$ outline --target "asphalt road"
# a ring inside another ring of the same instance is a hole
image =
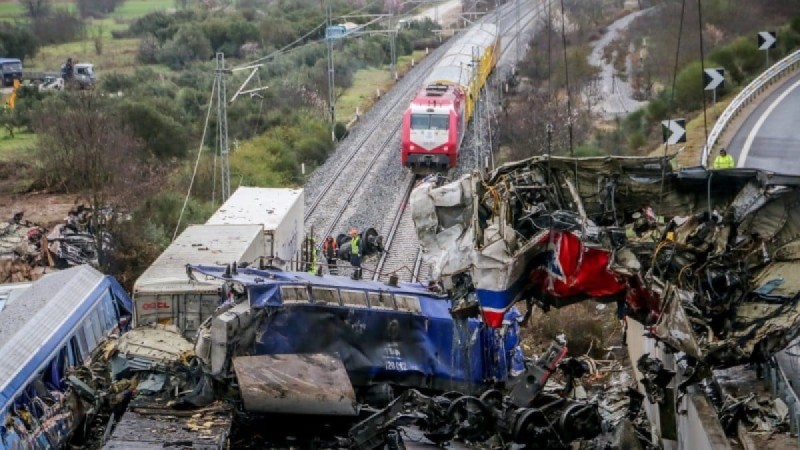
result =
[[[728,151],[734,158],[737,167],[756,168],[784,174],[800,175],[800,72],[785,79],[780,87],[767,96],[745,120],[728,145]]]

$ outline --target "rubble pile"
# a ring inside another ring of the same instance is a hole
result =
[[[711,378],[713,369],[766,361],[800,334],[800,280],[797,276],[800,260],[800,179],[752,170],[707,171],[700,167],[673,172],[667,158],[604,157],[583,159],[542,156],[501,166],[487,177],[468,175],[447,185],[429,177],[412,192],[411,207],[418,235],[438,282],[463,305],[458,311],[479,312],[488,324],[498,323],[497,312],[521,299],[546,311],[587,299],[621,303],[620,318],[628,316],[644,325],[647,333],[676,354],[677,372],[665,369],[658,360],[645,355],[637,362],[649,402],[662,404],[665,388],[677,378],[681,395],[689,386]],[[743,399],[736,410],[754,409],[754,399]]]
[[[70,211],[64,223],[57,225],[49,230],[44,226],[25,220],[23,211],[16,213],[8,222],[0,223],[0,283],[32,281],[41,277],[44,273],[84,264],[98,265],[98,257],[97,244],[99,239],[106,248],[110,248],[111,237],[108,233],[95,230],[91,224],[93,218],[101,223],[109,219],[112,212],[107,208],[103,209],[96,218],[92,209],[79,204]]]
[[[204,377],[194,358],[193,344],[181,336],[177,328],[170,325],[153,325],[130,330],[116,339],[109,340],[95,356],[92,365],[70,377],[71,386],[95,407],[97,414],[90,426],[93,430],[89,446],[103,445],[103,448],[129,448],[143,445],[168,443],[223,448],[232,424],[232,404],[215,399],[210,381]]]

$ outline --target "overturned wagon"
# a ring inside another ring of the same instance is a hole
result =
[[[454,390],[473,393],[506,382],[512,368],[521,369],[521,354],[517,344],[517,322],[509,321],[503,333],[482,326],[479,320],[453,320],[447,299],[417,285],[405,284],[393,286],[371,281],[353,281],[346,277],[330,276],[322,278],[312,274],[213,266],[190,266],[191,276],[216,278],[224,281],[223,294],[227,310],[206,322],[199,332],[196,351],[211,375],[218,378],[238,377],[245,406],[249,405],[259,412],[326,413],[356,415],[358,403],[387,404],[396,389],[415,388],[440,392]],[[330,398],[330,402],[308,402],[308,396],[323,400],[328,397],[307,383],[288,389],[301,375],[307,379],[316,373],[322,378],[310,384],[321,386],[325,379],[339,379],[351,384],[342,390],[342,397]],[[324,355],[335,355],[335,361]]]

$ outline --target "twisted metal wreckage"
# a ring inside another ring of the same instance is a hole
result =
[[[589,298],[606,302],[616,301],[630,317],[645,325],[648,335],[663,343],[683,360],[680,390],[709,377],[712,369],[765,361],[788,345],[800,332],[800,277],[796,276],[800,259],[800,178],[747,169],[708,171],[701,167],[672,171],[669,159],[650,157],[605,157],[595,158],[535,157],[500,167],[485,178],[472,174],[445,185],[430,176],[412,191],[411,206],[418,235],[437,278],[454,297],[456,314],[483,316],[485,322],[496,327],[505,309],[522,300],[542,308],[561,307]],[[675,375],[645,353],[637,363],[650,402],[662,402],[663,389]]]
[[[520,300],[545,310],[591,299],[627,305],[628,316],[646,325],[647,332],[682,357],[681,390],[707,377],[711,370],[764,360],[785,347],[800,332],[799,277],[793,275],[800,254],[800,179],[750,170],[706,171],[702,168],[674,171],[663,158],[606,157],[581,159],[536,157],[500,167],[488,176],[469,175],[447,185],[429,177],[414,189],[410,203],[419,238],[434,269],[434,289],[251,268],[187,266],[187,276],[222,279],[220,309],[205,322],[194,344],[173,331],[139,327],[123,335],[98,357],[104,375],[76,373],[69,383],[92,404],[111,406],[113,418],[95,430],[108,449],[151,438],[139,430],[154,429],[157,442],[224,448],[235,416],[230,399],[241,399],[238,414],[259,416],[281,407],[346,410],[355,425],[317,445],[366,449],[403,447],[401,435],[409,424],[432,443],[458,441],[500,447],[513,443],[540,448],[569,448],[579,441],[582,448],[650,448],[649,430],[641,415],[644,396],[624,385],[588,399],[571,396],[573,381],[591,372],[590,362],[567,357],[566,343],[557,339],[543,355],[528,362],[520,375],[506,366],[516,322],[509,308]],[[664,388],[676,374],[646,355],[637,362],[650,403],[663,402]],[[347,388],[342,396],[319,397],[306,381],[310,376],[320,386]],[[558,369],[567,377],[563,389],[552,390],[544,385]],[[447,379],[473,380],[459,393],[445,393]],[[457,340],[474,344],[463,356],[446,354]],[[344,348],[339,360],[301,354],[322,353],[329,348]],[[421,355],[404,361],[417,369],[398,368],[397,355]],[[297,394],[312,401],[299,405],[290,401]],[[469,337],[455,339],[460,325]],[[479,315],[492,331],[470,317]],[[397,398],[386,384],[399,386]]]

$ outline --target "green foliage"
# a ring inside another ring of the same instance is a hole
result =
[[[137,84],[137,80],[133,76],[117,72],[111,72],[111,73],[104,75],[99,84],[101,89],[106,92],[116,93],[117,92],[131,92]]]
[[[81,19],[74,13],[64,8],[57,8],[48,14],[34,19],[31,25],[31,29],[40,44],[44,45],[51,44],[60,44],[77,40],[85,35],[85,26]]]
[[[628,150],[634,151],[639,150],[647,144],[647,138],[645,134],[640,131],[635,132],[631,133],[627,136],[627,141],[626,143]]]
[[[645,109],[644,111],[646,116],[647,122],[652,123],[657,123],[668,118],[669,108],[669,101],[663,93],[653,99],[652,99]],[[638,131],[644,130],[641,123],[636,127]]]
[[[188,139],[186,127],[174,118],[179,113],[165,101],[152,100],[147,102],[128,100],[118,106],[121,115],[131,128],[135,136],[142,141],[146,149],[152,154],[160,159],[175,157],[182,157],[185,153]]]
[[[780,30],[777,35],[777,44],[780,54],[788,54],[796,49],[800,46],[800,32],[791,27],[789,28]]]
[[[586,144],[577,146],[574,151],[574,156],[579,157],[587,157],[606,156],[607,152],[600,148],[592,145]]]
[[[34,34],[28,27],[2,22],[0,22],[0,53],[3,57],[16,58],[24,61],[27,58],[35,56],[39,49],[39,41]]]
[[[159,62],[169,65],[172,69],[181,69],[188,63],[192,61],[209,59],[213,54],[208,37],[205,34],[200,28],[190,25],[184,25],[178,31],[173,38],[164,45],[158,57]]]
[[[337,122],[334,127],[334,136],[337,141],[339,141],[345,138],[348,134],[349,133],[345,124],[341,122]]]
[[[702,101],[704,93],[703,74],[700,61],[696,61],[689,64],[681,70],[676,78],[675,85],[675,99],[677,104],[681,109],[686,110],[696,109],[702,107]]]
[[[329,135],[329,129],[324,121],[305,114],[294,115],[293,124],[272,127],[265,133],[243,144],[231,157],[232,179],[241,179],[244,185],[270,186],[278,186],[301,183],[300,164],[304,163],[308,170],[323,162],[333,147]]]
[[[195,19],[195,13],[191,11],[182,11],[178,13],[171,14],[163,11],[155,11],[144,16],[136,20],[130,27],[130,31],[135,35],[143,37],[149,35],[155,37],[161,46],[175,35],[181,24],[189,22]]]
[[[728,46],[735,56],[735,65],[748,77],[752,77],[764,69],[764,51],[758,50],[757,41],[751,37],[748,36],[737,39]]]
[[[790,29],[796,33],[800,33],[800,16],[796,16],[791,20],[790,25]]]
[[[240,52],[241,46],[247,42],[259,40],[259,31],[256,25],[247,21],[240,17],[232,16],[234,17],[216,17],[208,20],[201,23],[202,30],[209,40],[210,45],[214,52],[223,52],[227,56],[241,56]]]

